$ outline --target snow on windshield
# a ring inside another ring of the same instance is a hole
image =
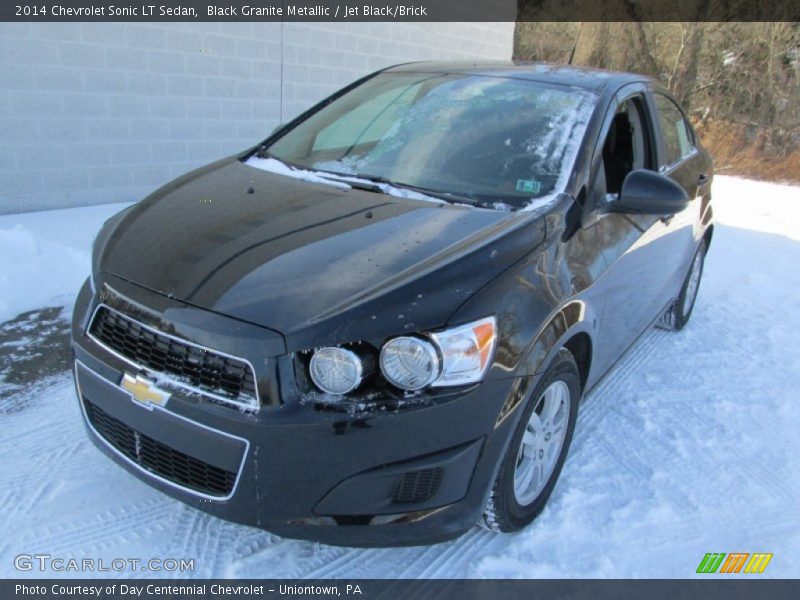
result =
[[[577,145],[593,110],[593,97],[585,92],[533,88],[533,94],[523,82],[484,77],[481,81],[459,80],[446,86],[436,87],[415,103],[397,107],[393,112],[391,125],[382,136],[372,142],[353,144],[341,156],[332,160],[329,153],[317,153],[323,159],[313,163],[314,168],[354,174],[378,175],[432,189],[444,190],[475,199],[523,206],[525,199],[545,196],[563,190],[566,172],[572,167],[573,149]],[[367,128],[375,129],[375,119]],[[379,118],[389,120],[383,113]]]
[[[310,170],[297,168],[292,167],[274,158],[262,158],[255,155],[247,160],[245,164],[263,170],[278,174],[292,177],[315,183],[330,185],[342,189],[351,189],[349,185],[324,177],[322,173]]]
[[[269,154],[301,170],[306,169],[315,182],[320,171],[386,179],[405,185],[464,198],[469,203],[502,210],[537,209],[565,189],[581,139],[594,108],[596,96],[584,90],[549,86],[540,83],[497,77],[407,74],[402,77],[378,77],[326,106],[269,146]]]

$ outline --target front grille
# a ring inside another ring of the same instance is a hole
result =
[[[214,466],[178,451],[137,431],[107,413],[84,398],[83,400],[88,419],[95,431],[126,457],[144,469],[180,486],[211,496],[223,498],[231,495],[238,474]]]
[[[418,503],[431,499],[438,491],[442,477],[442,468],[437,467],[426,469],[405,473],[396,486],[393,496],[394,502],[403,504]]]
[[[224,355],[189,343],[157,331],[102,305],[96,312],[89,330],[90,334],[103,344],[136,364],[156,372],[173,376],[177,382],[236,403],[248,406],[258,406],[254,374],[249,364],[242,360]]]

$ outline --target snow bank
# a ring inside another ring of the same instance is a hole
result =
[[[769,183],[727,176],[716,176],[713,185],[713,204],[717,220],[730,225],[767,233],[774,233],[800,241],[800,188],[796,186]]]
[[[127,205],[112,204],[101,206],[0,216],[0,258],[2,265],[0,272],[0,322],[6,321],[23,312],[47,306],[70,305],[81,285],[90,272],[91,246],[97,231],[106,219]]]
[[[65,303],[65,299],[57,297],[77,291],[89,268],[89,254],[40,237],[20,224],[8,229],[0,228],[0,254],[3,258],[4,267],[0,275],[0,322],[9,320],[21,312],[43,306]]]

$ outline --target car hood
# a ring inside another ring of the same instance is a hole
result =
[[[289,351],[331,343],[375,339],[398,333],[440,327],[467,298],[516,260],[531,251],[544,237],[544,221],[530,214],[488,210],[411,199],[309,182],[253,168],[234,158],[212,164],[177,179],[110,222],[98,240],[96,269],[192,305],[276,330],[285,336]]]

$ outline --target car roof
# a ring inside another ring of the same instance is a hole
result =
[[[414,62],[397,65],[384,70],[390,72],[408,72],[465,74],[511,78],[545,82],[551,84],[583,88],[599,92],[607,88],[617,89],[625,84],[639,82],[653,83],[652,79],[643,75],[583,67],[514,61],[483,61],[481,62]]]

